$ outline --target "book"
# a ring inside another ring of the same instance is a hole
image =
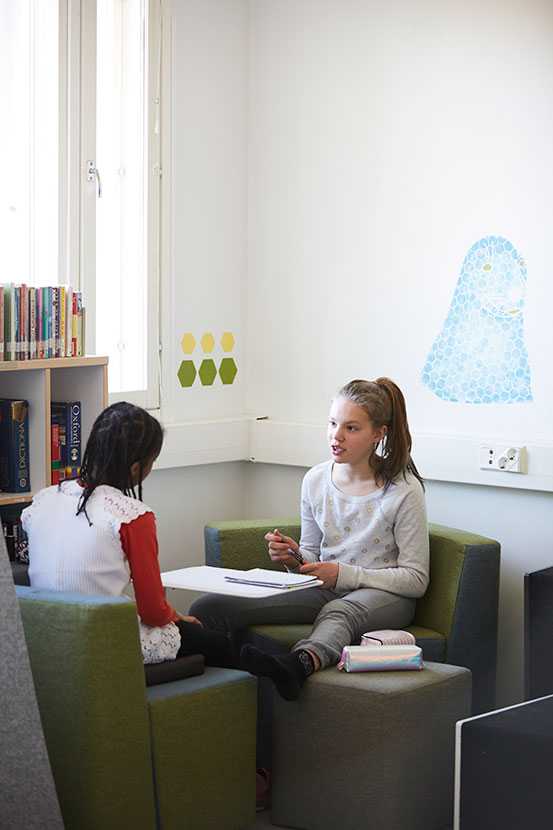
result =
[[[48,352],[47,357],[56,357],[55,339],[56,322],[55,318],[56,310],[54,302],[54,292],[53,288],[49,286],[46,290],[47,303],[46,324],[48,331]]]
[[[29,358],[34,360],[37,356],[36,322],[36,300],[37,292],[36,288],[31,286],[28,290],[29,325]]]
[[[36,339],[37,343],[36,348],[36,355],[38,359],[44,358],[44,344],[42,331],[43,297],[41,287],[36,287]]]
[[[5,347],[5,359],[11,361],[15,360],[15,286],[11,283],[4,285],[4,315]]]
[[[51,423],[51,484],[56,485],[62,480],[61,473],[61,456],[60,433],[60,425],[57,423]]]
[[[29,424],[29,408],[27,400],[5,399],[0,399],[0,489],[9,492],[19,493],[24,492],[30,492]]]
[[[259,568],[254,568],[244,572],[239,577],[235,576],[225,576],[225,580],[233,583],[254,585],[271,588],[296,588],[300,586],[316,585],[320,582],[317,577],[303,574],[297,574],[286,572],[282,572]]]
[[[20,360],[21,354],[20,313],[20,288],[14,285],[13,292],[13,298],[12,309],[14,333],[14,360]]]
[[[0,285],[0,360],[4,360],[4,290],[2,285]]]
[[[56,469],[60,472],[56,481],[52,478],[52,483],[57,483],[61,480],[78,477],[81,463],[81,405],[80,401],[64,402],[53,402],[51,404],[51,420],[52,430],[57,426],[57,439],[59,443],[59,465]],[[54,474],[54,468],[52,464],[52,477]]]
[[[71,354],[72,358],[77,356],[77,332],[78,310],[78,302],[77,298],[78,292],[73,292],[72,299],[72,316],[71,339]]]
[[[59,296],[59,348],[58,357],[65,357],[66,351],[66,344],[65,340],[66,334],[66,290],[64,286],[58,286]]]
[[[20,302],[19,306],[20,310],[20,359],[25,360],[29,359],[29,326],[28,303],[28,287],[24,284],[19,287],[20,297]]]
[[[73,303],[73,290],[69,285],[66,289],[66,300],[65,323],[65,357],[72,357],[72,325]]]

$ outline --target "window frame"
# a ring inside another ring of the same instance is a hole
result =
[[[87,309],[86,354],[95,354],[96,348],[96,215],[97,181],[87,181],[87,163],[96,160],[96,0],[63,0],[67,10],[67,99],[66,148],[60,147],[60,152],[67,152],[67,236],[65,242],[67,248],[68,282],[82,291]],[[148,260],[147,265],[147,366],[146,389],[109,394],[110,403],[125,399],[150,410],[160,410],[160,291],[161,161],[162,25],[161,0],[146,0],[148,7],[148,29],[146,41],[146,79],[148,86],[148,121],[146,154],[148,198],[146,219]]]

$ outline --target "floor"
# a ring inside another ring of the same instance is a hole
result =
[[[270,819],[271,815],[270,809],[262,811],[256,814],[256,820],[254,826],[254,830],[261,830],[261,828],[273,828],[276,826],[272,824]]]

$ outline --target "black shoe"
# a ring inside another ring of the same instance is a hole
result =
[[[240,654],[240,667],[258,677],[267,677],[271,679],[280,695],[287,700],[296,700],[308,676],[314,671],[313,660],[307,651],[295,651],[287,654],[275,656],[266,653],[252,645],[247,644],[242,647]]]

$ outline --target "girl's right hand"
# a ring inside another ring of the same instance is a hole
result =
[[[291,549],[297,552],[299,551],[299,546],[297,542],[290,537],[282,535],[276,527],[275,530],[266,534],[264,538],[268,543],[268,549],[269,555],[272,561],[281,563],[295,570],[298,566],[298,561],[287,552]]]

